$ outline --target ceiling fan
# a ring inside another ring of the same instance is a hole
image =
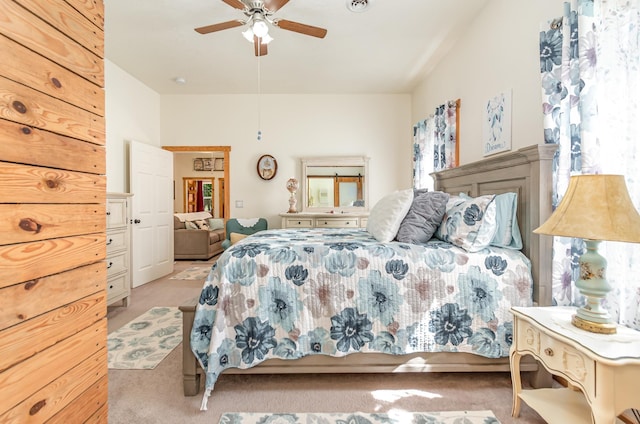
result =
[[[254,43],[255,56],[262,56],[267,54],[267,44],[273,39],[268,35],[269,24],[283,29],[323,39],[328,31],[325,29],[300,23],[283,19],[273,18],[272,15],[289,2],[289,0],[257,0],[253,1],[245,0],[244,2],[240,0],[221,0],[230,6],[242,11],[248,19],[242,20],[239,19],[201,27],[194,29],[201,34],[205,34],[241,26],[248,25],[248,29],[243,32],[243,36]]]

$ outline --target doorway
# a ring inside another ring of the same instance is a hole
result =
[[[194,153],[199,152],[205,153],[218,152],[223,152],[223,177],[218,178],[218,196],[222,196],[219,202],[220,216],[226,220],[230,215],[230,156],[231,146],[163,146],[162,149],[175,153],[186,152],[190,152]]]

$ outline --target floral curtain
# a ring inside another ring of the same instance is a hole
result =
[[[429,174],[433,172],[458,166],[457,148],[457,127],[458,101],[450,101],[445,104],[438,106],[433,114],[426,119],[419,122],[413,127],[413,141],[414,145],[413,154],[413,187],[433,189],[434,185],[433,179]]]
[[[564,4],[564,16],[544,24],[540,37],[540,63],[541,69],[545,142],[559,145],[554,159],[553,206],[557,206],[565,193],[570,176],[578,174],[615,173],[625,175],[630,193],[636,193],[635,203],[638,208],[639,175],[632,167],[637,158],[636,141],[640,127],[634,119],[638,111],[638,32],[638,0],[573,0]],[[603,242],[599,249],[609,261],[607,276],[614,289],[605,302],[614,319],[621,323],[637,328],[640,324],[640,281],[630,278],[633,261],[638,262],[640,255],[627,243]],[[574,283],[579,277],[578,259],[585,249],[582,239],[555,237],[553,251],[553,303],[580,305],[585,301],[574,288]],[[631,296],[632,302],[624,301],[624,296]]]

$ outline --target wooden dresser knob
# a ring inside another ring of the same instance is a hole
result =
[[[554,353],[552,349],[550,348],[546,348],[544,351],[546,355],[551,357],[554,356]]]

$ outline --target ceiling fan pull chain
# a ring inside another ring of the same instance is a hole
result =
[[[261,60],[261,56],[262,55],[258,54],[257,61],[258,59],[257,73],[258,79],[257,83],[258,89],[258,97],[257,101],[258,113],[258,125],[257,140],[259,143],[262,139],[261,124],[261,66],[260,68]],[[258,38],[258,43],[261,43],[261,38]],[[259,52],[259,48],[258,51]]]

